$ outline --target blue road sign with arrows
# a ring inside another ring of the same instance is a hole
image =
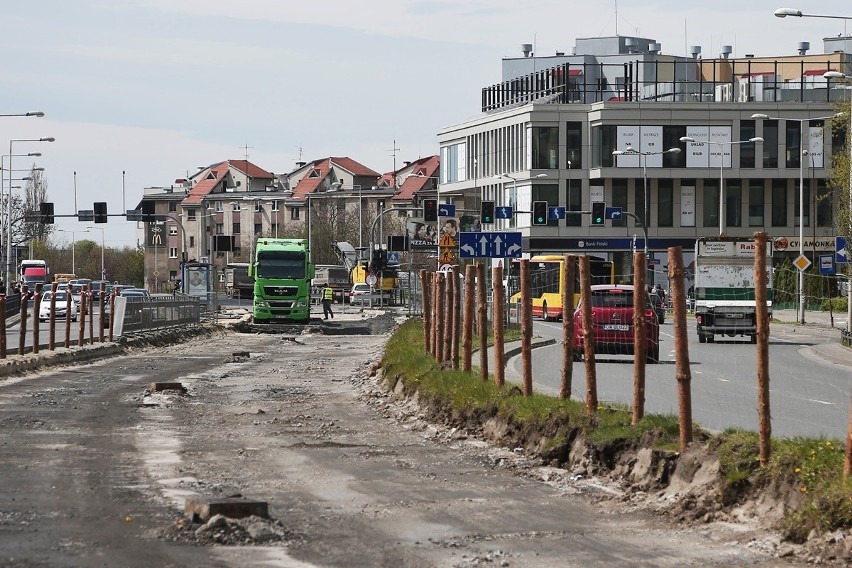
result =
[[[503,206],[495,208],[495,219],[511,219],[513,216],[513,207]]]
[[[623,218],[622,207],[607,207],[605,210],[605,218],[613,220],[620,220]]]
[[[454,217],[456,210],[455,204],[439,204],[438,211],[439,217]]]
[[[548,220],[555,220],[564,219],[566,214],[566,208],[559,206],[552,206],[548,208]]]
[[[848,263],[849,261],[847,247],[847,237],[835,236],[835,263]]]
[[[464,258],[518,258],[522,256],[521,232],[460,232],[459,237],[459,257]]]

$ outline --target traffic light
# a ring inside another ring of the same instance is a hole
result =
[[[606,203],[598,201],[599,202],[592,202],[591,225],[594,226],[605,226],[605,221]]]
[[[41,202],[39,206],[40,219],[43,224],[54,224],[54,203],[50,202]]]
[[[94,202],[94,223],[107,223],[107,202]]]
[[[548,201],[533,201],[533,208],[532,225],[548,225]]]
[[[495,201],[481,201],[481,209],[480,222],[483,224],[494,224],[495,205]]]
[[[372,252],[371,262],[369,268],[371,273],[377,273],[381,271],[385,268],[387,260],[387,252],[382,249],[374,249]]]
[[[438,222],[438,203],[437,199],[423,199],[423,213],[425,222]]]

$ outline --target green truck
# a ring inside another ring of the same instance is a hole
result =
[[[310,293],[311,281],[315,274],[314,265],[310,263],[308,241],[304,239],[259,238],[256,244],[254,258],[248,269],[248,276],[254,278],[253,301],[253,320],[259,323],[270,322],[278,320],[308,321],[310,317]]]

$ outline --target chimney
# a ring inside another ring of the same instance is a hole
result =
[[[690,48],[690,52],[693,59],[698,59],[701,53],[701,46],[691,46]]]
[[[649,44],[649,52],[653,54],[657,54],[661,52],[661,44],[657,42],[654,42]]]
[[[525,43],[521,45],[521,49],[523,53],[525,58],[531,57],[532,53],[532,48],[533,48],[532,44],[526,43]]]
[[[807,52],[810,48],[810,43],[805,41],[801,42],[799,42],[797,47],[798,51],[798,54],[803,56],[807,54]]]
[[[728,59],[732,52],[732,46],[728,45],[723,45],[721,48],[720,58],[724,59]]]

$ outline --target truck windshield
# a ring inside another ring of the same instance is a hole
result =
[[[257,277],[271,279],[302,279],[306,277],[306,267],[305,256],[303,252],[271,251],[263,251],[258,254],[257,273]]]

